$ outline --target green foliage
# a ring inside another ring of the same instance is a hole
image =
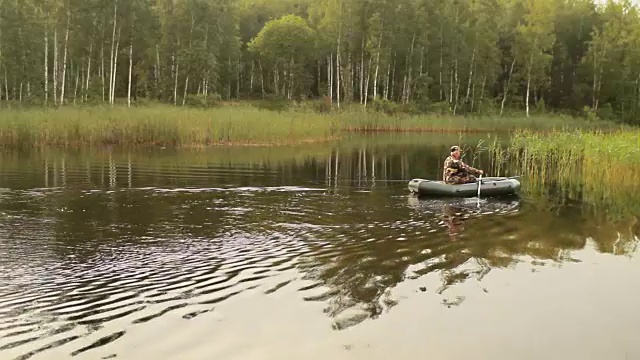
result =
[[[298,16],[292,15],[287,15],[281,18],[267,22],[264,27],[260,32],[248,45],[249,50],[268,60],[276,62],[292,60],[296,62],[304,62],[313,52],[314,38],[315,34],[309,27],[304,19]]]
[[[509,114],[526,111],[580,114],[586,105],[600,116],[636,123],[640,116],[640,15],[637,5],[628,0],[476,0],[472,1],[380,0],[213,0],[87,0],[89,1],[4,1],[0,10],[0,106],[67,106],[73,104],[108,104],[131,103],[157,102],[188,106],[205,106],[203,100],[217,93],[223,99],[318,100],[326,113],[356,104],[392,114],[431,112],[442,114]]]

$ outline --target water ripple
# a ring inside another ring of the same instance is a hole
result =
[[[23,360],[53,349],[71,356],[86,355],[127,338],[138,328],[158,326],[170,321],[193,323],[245,298],[269,299],[283,295],[309,305],[321,305],[323,315],[331,318],[334,330],[343,330],[382,316],[402,301],[392,289],[409,279],[418,281],[430,274],[437,274],[440,283],[421,290],[441,297],[442,307],[465,306],[466,298],[449,297],[448,291],[457,285],[483,278],[492,268],[514,264],[518,254],[535,254],[554,260],[561,248],[585,246],[578,240],[566,240],[566,244],[545,243],[545,237],[529,233],[522,242],[517,221],[522,215],[519,202],[424,201],[402,195],[405,188],[357,189],[350,187],[329,189],[320,184],[306,186],[276,185],[261,186],[245,181],[206,184],[200,179],[211,172],[193,173],[196,185],[176,184],[168,180],[119,187],[117,180],[100,188],[36,188],[0,191],[0,354]],[[151,170],[137,172],[138,179],[155,174]],[[67,181],[82,175],[82,171],[67,173]],[[265,171],[261,176],[278,176],[279,172]]]
[[[120,226],[115,230],[110,223],[95,217],[93,223],[96,231],[112,230],[115,236],[101,241],[97,237],[70,247],[67,239],[61,239],[58,224],[60,220],[55,218],[44,227],[39,211],[22,211],[23,216],[14,218],[0,227],[2,253],[11,254],[1,267],[6,270],[0,300],[0,350],[26,349],[19,357],[25,359],[52,348],[71,344],[96,332],[112,331],[127,323],[138,326],[150,323],[173,313],[185,320],[210,312],[212,307],[245,292],[263,288],[261,292],[268,296],[295,281],[298,258],[309,254],[309,245],[300,237],[311,229],[322,230],[323,226],[310,224],[299,226],[288,223],[274,223],[250,230],[252,223],[246,222],[222,232],[214,226],[197,237],[186,235],[194,231],[195,224],[178,229],[175,222],[160,224],[173,230],[173,235],[149,227],[142,236],[122,239],[131,227]],[[218,215],[243,215],[252,211],[263,214],[270,209],[240,195],[250,188],[237,189],[236,206],[225,206],[215,191],[211,198],[187,202],[186,212],[179,214],[182,220],[208,209],[205,216],[213,223]],[[126,335],[125,329],[104,336],[71,352],[73,356],[108,344]],[[84,200],[97,207],[109,206],[108,193],[93,191],[82,195]],[[164,202],[171,193],[152,188],[145,191],[133,190],[145,199],[151,191],[153,202]],[[71,330],[76,334],[42,345],[29,345]],[[265,193],[295,193],[300,188],[263,188]],[[34,248],[28,245],[29,238],[44,246]],[[42,192],[44,201],[55,195],[50,192]],[[34,194],[24,192],[20,195],[33,200]],[[66,212],[75,213],[72,205]],[[271,284],[269,278],[280,279]],[[19,223],[21,230],[14,230]]]

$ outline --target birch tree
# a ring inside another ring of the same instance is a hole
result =
[[[526,13],[524,19],[524,24],[517,27],[517,39],[516,37],[517,55],[520,63],[523,64],[523,76],[526,80],[526,90],[525,97],[526,115],[530,117],[530,102],[532,86],[540,86],[544,80],[549,69],[552,57],[550,53],[555,41],[554,27],[555,17],[555,9],[553,0],[526,0],[524,4]]]
[[[441,111],[455,114],[515,110],[530,114],[534,104],[579,114],[585,108],[600,116],[614,116],[634,122],[640,113],[640,21],[637,4],[629,0],[435,0],[178,0],[0,0],[0,106],[71,106],[85,103],[126,104],[130,106],[143,99],[177,105],[208,104],[210,99],[293,98],[328,99],[336,108],[347,102],[361,103],[361,107],[402,111]],[[304,44],[296,36],[280,36],[275,46],[255,47],[259,34],[269,33],[270,24],[280,19],[294,19],[303,31]],[[291,51],[303,47],[304,53]],[[391,101],[402,106],[390,106]]]

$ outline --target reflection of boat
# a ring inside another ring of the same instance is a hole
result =
[[[465,231],[465,223],[467,220],[480,218],[484,216],[501,216],[513,214],[519,212],[520,199],[511,200],[499,199],[485,199],[481,201],[475,201],[465,198],[441,199],[420,199],[413,196],[409,196],[409,206],[425,214],[437,222],[437,226],[446,228],[448,234],[452,240],[457,240]]]
[[[480,184],[476,183],[472,183],[455,185],[448,185],[441,181],[437,181],[421,179],[414,179],[409,182],[408,188],[411,193],[421,196],[465,197],[472,197],[477,196],[479,185],[480,187],[481,196],[497,196],[518,195],[521,186],[519,181],[515,178],[495,177],[488,177],[481,180]]]
[[[468,217],[474,215],[497,214],[509,214],[518,212],[521,201],[519,198],[509,200],[505,199],[493,198],[483,199],[479,201],[476,199],[473,200],[465,198],[437,199],[423,199],[413,196],[408,196],[408,206],[426,213],[441,214],[445,213]]]

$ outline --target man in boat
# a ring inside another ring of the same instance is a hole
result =
[[[459,146],[451,146],[450,156],[444,161],[443,181],[447,184],[452,184],[450,185],[458,184],[473,183],[477,181],[474,175],[482,175],[483,171],[467,165],[461,160],[461,154]]]

